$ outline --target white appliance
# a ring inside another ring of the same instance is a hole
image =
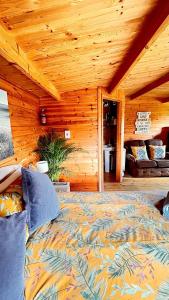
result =
[[[115,169],[115,163],[114,158],[116,156],[111,153],[114,151],[115,151],[115,147],[107,145],[104,145],[104,169],[106,173],[108,173],[113,170]],[[122,165],[122,176],[124,176],[126,160],[126,150],[127,149],[123,148],[123,152]]]
[[[104,164],[105,172],[109,172],[108,173],[113,169],[113,155],[110,153],[113,151],[115,151],[115,147],[107,145],[104,145]]]

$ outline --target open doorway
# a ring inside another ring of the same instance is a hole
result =
[[[122,182],[123,174],[123,168],[124,162],[123,158],[124,136],[124,120],[125,100],[124,93],[118,90],[115,90],[111,95],[103,88],[98,87],[98,92],[98,156],[98,187],[100,192],[107,190],[106,184],[108,186],[114,183],[111,181],[110,183],[104,182],[104,140],[103,136],[104,132],[104,121],[103,123],[104,116],[104,112],[103,114],[104,109],[103,104],[104,106],[104,101],[109,101],[117,103],[116,106],[116,118],[117,122],[116,127],[116,132],[115,137],[116,135],[115,149],[116,147],[115,156],[116,160],[115,161],[115,181],[118,182]]]
[[[118,102],[110,100],[104,99],[103,100],[103,162],[104,178],[104,182],[115,182],[116,180],[116,155],[117,135],[117,118]]]

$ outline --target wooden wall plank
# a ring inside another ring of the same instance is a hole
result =
[[[125,141],[139,139],[145,140],[151,138],[158,137],[163,139],[166,144],[166,140],[167,132],[169,132],[169,103],[162,103],[156,99],[152,97],[143,96],[133,100],[128,100],[126,101],[125,112]],[[152,123],[150,133],[148,134],[135,134],[135,123],[138,111],[150,111],[151,113],[151,119]]]
[[[60,101],[54,102],[52,98],[48,97],[42,98],[40,102],[41,107],[45,107],[47,110],[47,117],[48,125],[46,130],[55,129],[58,134],[63,135],[65,130],[71,130],[71,137],[70,142],[75,143],[77,147],[81,147],[85,152],[77,152],[71,156],[69,160],[65,162],[65,166],[73,173],[67,178],[70,181],[72,190],[90,190],[94,191],[98,190],[98,133],[97,96],[97,89],[81,90],[62,94],[62,100]]]
[[[12,129],[12,133],[14,149],[14,155],[4,160],[0,161],[0,166],[6,166],[4,165],[19,163],[24,160],[24,162],[31,162],[36,160],[37,158],[35,154],[33,154],[33,150],[36,148],[38,136],[43,132],[43,128],[40,124],[39,119],[39,99],[36,97],[22,90],[2,79],[0,79],[0,89],[7,91],[8,95],[9,110],[10,114],[10,118]]]

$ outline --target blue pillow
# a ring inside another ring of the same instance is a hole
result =
[[[22,211],[24,212],[14,214],[8,217],[0,218],[0,300],[24,300],[24,274],[25,252],[25,247],[26,225],[26,211]]]
[[[54,219],[58,216],[59,212],[59,204],[56,193],[55,189],[51,181],[47,175],[37,172],[22,168],[22,176],[23,194],[23,198],[25,202],[28,216],[28,227],[30,232],[34,231],[39,227],[48,222]]]
[[[169,218],[169,192],[167,196],[165,199],[163,207],[163,216],[167,218],[168,220]]]

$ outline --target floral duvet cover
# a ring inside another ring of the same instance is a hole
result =
[[[151,193],[147,195],[140,193],[108,192],[106,193],[60,193],[59,197],[60,201],[61,211],[60,216],[56,219],[37,230],[28,240],[25,268],[26,283],[25,294],[26,300],[79,300],[83,299],[96,300],[108,300],[112,299],[119,300],[137,300],[141,299],[154,300],[165,300],[169,299],[169,222],[163,218],[150,201],[152,196]]]

